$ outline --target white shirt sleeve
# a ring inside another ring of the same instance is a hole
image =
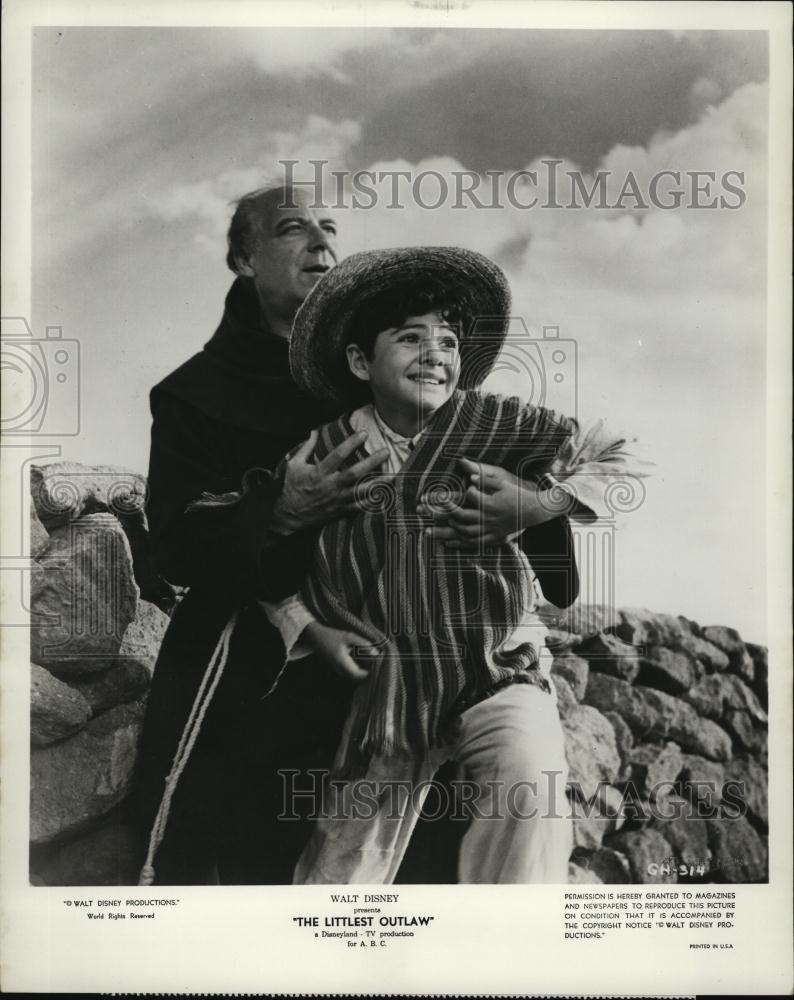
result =
[[[308,655],[313,651],[305,641],[301,642],[300,638],[307,625],[316,620],[299,596],[296,594],[278,602],[259,601],[270,621],[280,632],[286,651],[287,660],[299,659]]]
[[[641,480],[649,475],[654,463],[640,457],[629,441],[606,430],[603,420],[578,428],[569,443],[569,451],[574,453],[570,463],[557,468],[552,464],[552,475],[559,485],[573,496],[578,504],[568,513],[572,520],[589,523],[599,518],[615,518],[622,501],[631,495],[638,494],[638,506],[645,491]]]

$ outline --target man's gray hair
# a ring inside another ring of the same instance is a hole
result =
[[[256,249],[261,233],[262,217],[265,209],[270,207],[275,202],[282,204],[292,189],[282,183],[273,183],[243,195],[238,201],[228,229],[227,238],[228,251],[226,257],[227,266],[236,274],[240,274],[238,261],[246,261]]]

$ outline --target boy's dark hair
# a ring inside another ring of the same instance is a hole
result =
[[[348,344],[357,344],[369,361],[373,358],[376,338],[382,331],[397,327],[409,317],[436,312],[453,327],[457,327],[460,338],[465,336],[475,318],[475,302],[468,286],[461,283],[442,282],[434,278],[429,278],[418,281],[414,278],[393,284],[371,296],[358,307],[352,322]]]

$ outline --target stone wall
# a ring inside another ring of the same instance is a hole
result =
[[[767,661],[765,648],[744,643],[734,630],[721,626],[703,627],[683,617],[640,610],[576,606],[560,619],[548,609],[554,677],[570,766],[569,797],[574,814],[575,847],[569,869],[571,882],[757,882],[767,880]],[[32,470],[31,552],[35,562],[31,585],[31,882],[46,885],[135,885],[132,838],[124,813],[148,689],[157,651],[178,593],[158,577],[152,563],[143,508],[145,481],[127,470],[60,463]]]
[[[555,653],[554,674],[570,766],[569,793],[575,811],[575,846],[568,874],[571,882],[762,882],[768,879],[767,747],[767,655],[764,647],[744,643],[735,630],[722,626],[703,627],[683,617],[625,608],[611,613],[600,608],[575,607],[552,629],[549,644]]]
[[[34,565],[31,581],[31,784],[30,805],[31,881],[38,885],[135,884],[131,832],[123,817],[124,801],[130,786],[146,700],[156,656],[177,594],[153,572],[143,507],[145,481],[127,470],[60,463],[32,470],[31,549]]]

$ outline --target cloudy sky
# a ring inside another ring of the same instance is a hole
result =
[[[63,28],[36,30],[33,49],[33,328],[56,325],[81,344],[82,431],[63,445],[64,458],[147,469],[149,422],[147,394],[153,384],[202,346],[216,326],[231,277],[223,262],[230,201],[278,172],[278,159],[325,158],[333,170],[520,171],[559,158],[562,171],[634,173],[642,187],[659,170],[743,172],[745,200],[740,209],[619,210],[423,209],[419,205],[340,212],[343,250],[415,243],[463,245],[492,255],[509,273],[516,312],[536,335],[548,324],[577,345],[576,393],[567,397],[581,419],[599,417],[640,440],[642,453],[657,464],[642,507],[624,519],[617,537],[616,597],[619,604],[638,604],[738,627],[749,638],[764,641],[764,459],[766,242],[767,50],[763,32],[514,31],[402,29],[160,29]]]

